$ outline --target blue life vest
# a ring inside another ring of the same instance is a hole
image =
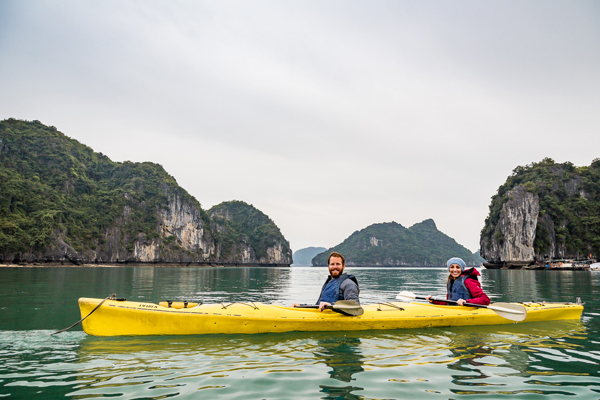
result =
[[[320,295],[318,300],[316,304],[320,304],[320,302],[327,302],[333,304],[339,300],[344,300],[344,296],[340,287],[343,281],[350,279],[354,281],[358,285],[357,279],[353,275],[343,274],[334,280],[330,275],[324,284]]]
[[[448,299],[455,301],[462,299],[467,300],[472,298],[471,293],[465,285],[465,281],[468,277],[466,275],[462,275],[453,281],[449,281],[447,286],[448,294]],[[477,278],[469,277],[471,279],[475,279]]]

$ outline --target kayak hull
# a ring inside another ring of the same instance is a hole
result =
[[[329,310],[321,312],[317,309],[295,308],[259,303],[205,304],[189,308],[171,308],[152,303],[107,300],[81,323],[86,334],[97,336],[185,335],[214,334],[249,334],[300,331],[339,331],[404,329],[434,327],[512,324],[516,322],[501,317],[493,311],[485,308],[449,306],[400,302],[363,305],[364,314],[360,316],[348,316]],[[570,303],[521,303],[527,308],[527,318],[522,322],[580,319],[583,309],[582,305]],[[78,302],[82,318],[86,317],[104,299],[80,298]]]

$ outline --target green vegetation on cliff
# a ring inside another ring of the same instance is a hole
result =
[[[212,207],[208,212],[212,220],[217,225],[218,238],[221,245],[221,254],[222,258],[238,258],[242,255],[236,253],[243,250],[235,244],[241,241],[248,244],[254,249],[257,260],[265,259],[268,256],[267,249],[276,246],[280,243],[282,246],[282,251],[286,254],[287,258],[291,259],[291,250],[288,242],[284,240],[280,230],[268,216],[253,206],[241,201],[228,201]]]
[[[549,157],[538,163],[533,163],[526,166],[518,166],[498,190],[497,194],[493,196],[488,215],[481,233],[482,241],[502,243],[503,237],[496,227],[501,216],[503,206],[510,198],[509,192],[519,185],[539,198],[539,213],[535,235],[534,248],[537,260],[557,255],[568,258],[587,258],[591,252],[596,258],[600,253],[600,159],[595,159],[590,166],[578,167],[569,162],[556,163]]]
[[[337,251],[344,255],[348,265],[369,266],[445,266],[446,261],[453,256],[460,257],[468,264],[477,266],[477,261],[472,253],[453,239],[438,230],[433,220],[429,219],[412,226],[408,229],[395,222],[375,224],[354,233],[342,243],[315,257],[312,261],[313,265],[323,266],[327,264],[327,258],[330,252]]]

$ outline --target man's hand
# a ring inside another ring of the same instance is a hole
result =
[[[459,299],[458,301],[457,299],[457,304],[460,306],[462,306],[467,302],[463,299]]]
[[[302,304],[294,303],[290,306],[293,307],[298,307]]]
[[[319,308],[321,312],[325,309],[326,306],[331,306],[331,304],[327,302],[322,302],[319,304]]]
[[[425,297],[426,300],[431,303],[434,301],[431,300],[432,296],[430,295],[429,295]]]

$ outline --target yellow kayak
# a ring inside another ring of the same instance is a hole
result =
[[[334,311],[305,308],[294,308],[278,305],[247,302],[242,303],[200,304],[169,304],[165,302],[160,304],[106,299],[80,298],[78,302],[82,318],[86,317],[81,324],[88,335],[108,336],[230,334],[250,334],[274,332],[307,331],[338,331],[403,329],[433,327],[514,324],[512,320],[504,318],[490,309],[465,306],[446,306],[416,303],[396,302],[363,305],[364,313],[359,316],[349,316]],[[570,303],[530,303],[520,303],[526,310],[526,317],[523,322],[530,322],[573,319],[580,319],[583,309],[582,304]],[[102,305],[93,311],[103,301]]]

